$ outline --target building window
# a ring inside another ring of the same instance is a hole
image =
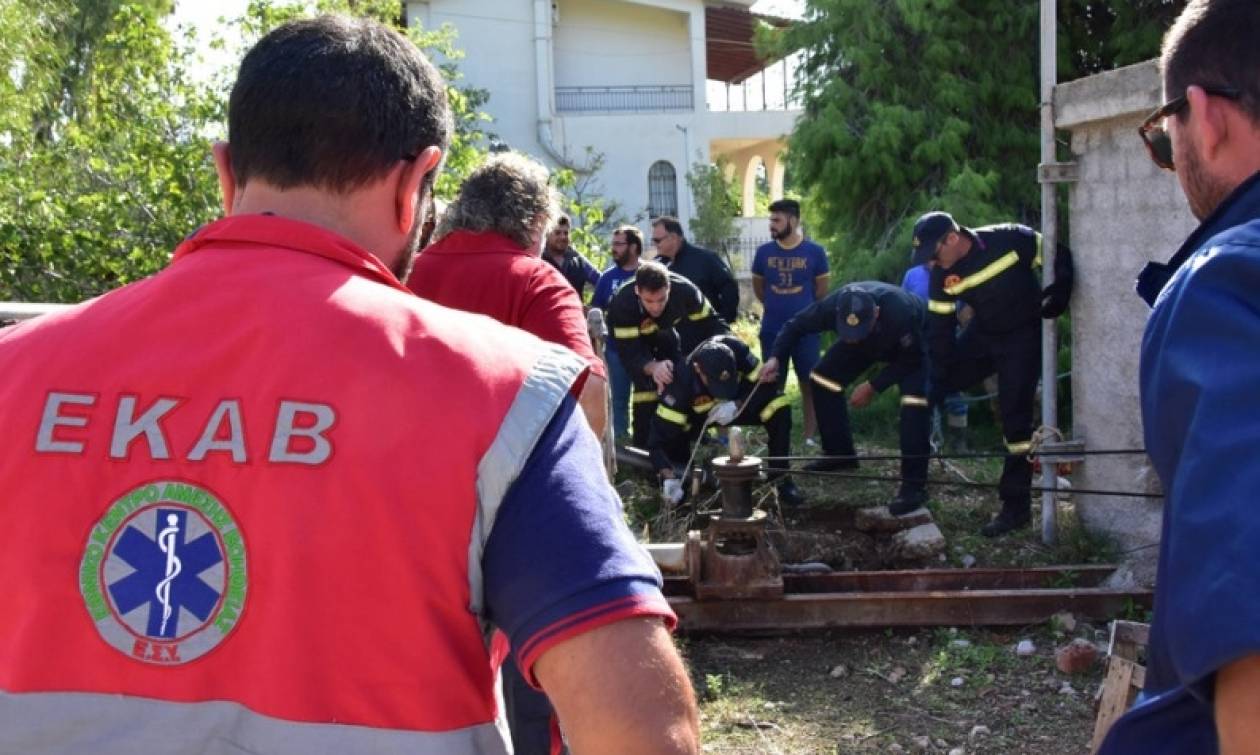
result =
[[[653,218],[666,215],[673,216],[678,216],[678,197],[676,173],[672,164],[666,161],[657,161],[650,168],[648,176],[648,187],[649,191],[648,212],[649,216]]]

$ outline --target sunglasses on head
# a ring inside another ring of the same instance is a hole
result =
[[[1151,158],[1160,168],[1171,171],[1175,170],[1171,139],[1164,125],[1164,120],[1185,110],[1189,103],[1185,94],[1159,106],[1142,124],[1138,130]],[[1208,95],[1222,97],[1233,100],[1241,99],[1241,93],[1237,88],[1226,87],[1202,86],[1203,91]]]

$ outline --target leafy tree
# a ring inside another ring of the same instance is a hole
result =
[[[599,176],[605,165],[606,157],[589,147],[583,164],[590,169],[580,173],[568,168],[562,168],[552,173],[552,182],[563,196],[562,207],[571,220],[570,244],[602,271],[612,263],[609,247],[612,230],[627,221],[618,202],[607,201],[600,193]]]
[[[726,178],[726,168],[724,162],[714,163],[696,162],[687,175],[687,183],[694,201],[694,211],[689,227],[693,240],[701,246],[716,248],[724,246],[737,232],[735,218],[739,213],[740,200],[734,182]]]
[[[971,225],[1011,220],[1037,224],[1040,190],[1034,176],[1039,157],[1038,4],[1031,2],[1011,3],[994,0],[808,0],[805,21],[783,31],[762,28],[759,42],[768,53],[803,51],[797,89],[805,110],[789,143],[788,164],[803,195],[808,224],[831,250],[836,283],[868,278],[898,280],[907,263],[911,224],[922,211],[944,207]],[[1138,0],[1132,4],[1102,0],[1068,0],[1061,11],[1060,56],[1064,79],[1153,56],[1167,21],[1185,3],[1174,0]]]
[[[170,251],[192,230],[221,214],[209,142],[224,135],[228,72],[202,84],[188,74],[194,55],[191,37],[172,34],[162,22],[170,10],[170,0],[9,0],[0,5],[0,83],[0,299],[36,301],[77,301],[153,273],[165,266]],[[449,93],[457,129],[437,191],[439,196],[452,197],[462,179],[484,155],[485,92],[451,87]],[[290,18],[309,12],[302,7],[255,0],[234,24],[248,43]],[[409,29],[410,38],[440,61],[449,81],[456,81],[459,55],[451,28],[433,32]],[[315,11],[366,15],[399,26],[401,5],[393,0],[320,0]]]

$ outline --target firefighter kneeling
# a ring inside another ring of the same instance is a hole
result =
[[[679,503],[684,495],[682,479],[692,446],[699,437],[707,417],[711,424],[740,426],[761,425],[767,429],[769,457],[785,457],[790,453],[791,414],[789,402],[774,385],[757,383],[759,361],[742,341],[730,334],[711,337],[700,344],[674,367],[674,380],[665,388],[652,421],[648,446],[652,463],[662,481],[664,498],[671,503]],[[771,479],[778,478],[777,490],[782,506],[798,506],[804,502],[803,496],[790,477],[784,476],[789,463],[781,458],[768,463]]]

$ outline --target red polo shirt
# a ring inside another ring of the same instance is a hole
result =
[[[523,249],[505,236],[490,232],[454,231],[425,249],[417,259],[406,285],[417,295],[447,307],[486,315],[502,323],[520,328],[540,338],[569,348],[590,365],[591,372],[607,380],[606,366],[595,353],[588,334],[585,316],[580,299],[561,274],[538,255]]]

